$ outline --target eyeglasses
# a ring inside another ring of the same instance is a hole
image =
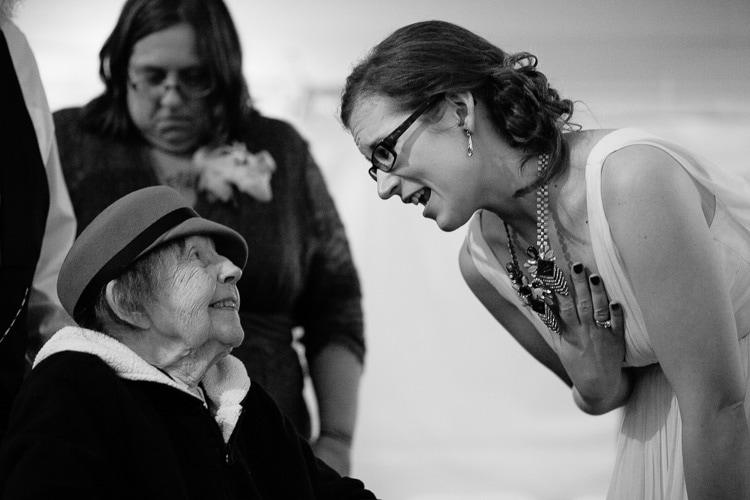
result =
[[[393,148],[402,134],[424,113],[442,99],[442,96],[435,96],[419,107],[400,125],[390,134],[376,145],[372,152],[370,159],[372,165],[367,172],[373,180],[377,181],[377,169],[387,173],[392,170],[396,161],[397,155]]]
[[[177,91],[185,98],[189,100],[201,99],[212,93],[214,89],[213,82],[204,68],[190,68],[177,71],[177,75],[173,82],[167,82],[170,72],[162,68],[154,67],[144,67],[142,68],[131,68],[128,72],[129,83],[134,90],[151,99],[160,100],[169,89],[173,89]]]

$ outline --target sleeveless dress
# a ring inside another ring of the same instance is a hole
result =
[[[636,129],[615,130],[600,140],[590,152],[586,167],[586,195],[592,247],[599,273],[603,278],[609,297],[622,303],[625,317],[626,366],[646,367],[636,382],[631,396],[624,410],[618,442],[615,467],[607,499],[634,500],[687,499],[682,458],[680,413],[676,398],[657,361],[643,317],[608,226],[601,196],[601,169],[608,155],[626,146],[637,144],[654,146],[670,154],[699,183],[716,197],[716,210],[710,228],[730,292],[737,327],[739,348],[745,375],[745,412],[750,415],[750,395],[748,391],[748,365],[750,361],[750,208],[750,185],[736,174],[723,170],[676,144]],[[506,274],[504,263],[499,261],[483,237],[481,229],[483,217],[497,217],[486,211],[479,211],[471,220],[467,235],[467,247],[478,270],[500,295],[514,304],[530,319],[545,340],[554,348],[556,339],[529,308],[523,307]]]

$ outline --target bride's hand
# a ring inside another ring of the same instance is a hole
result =
[[[573,284],[571,294],[567,296],[558,294],[557,298],[561,327],[559,357],[573,383],[577,403],[586,411],[593,413],[603,413],[623,404],[630,392],[628,376],[623,370],[625,352],[623,308],[618,303],[609,301],[603,282],[598,275],[592,274],[587,278],[582,264],[576,262],[571,269],[571,276]]]

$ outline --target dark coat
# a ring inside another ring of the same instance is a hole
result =
[[[122,379],[100,358],[91,354],[76,352],[63,352],[52,355],[37,365],[26,380],[14,406],[7,438],[0,453],[0,489],[3,498],[14,499],[66,498],[101,500],[196,499],[265,499],[294,500],[317,499],[375,499],[358,480],[342,477],[314,456],[309,446],[282,414],[270,397],[257,383],[253,383],[242,404],[243,412],[227,445],[215,420],[199,399],[165,384]]]
[[[3,156],[0,166],[0,261],[0,440],[3,436],[12,400],[21,383],[26,365],[28,296],[39,260],[49,208],[49,192],[44,162],[40,154],[40,145],[17,76],[5,34],[0,29],[0,113],[0,150]]]

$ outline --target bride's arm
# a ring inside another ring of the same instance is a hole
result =
[[[744,407],[746,381],[742,364],[728,283],[724,277],[707,220],[713,217],[712,198],[706,196],[682,167],[669,154],[649,146],[630,146],[612,154],[605,163],[602,180],[604,207],[613,236],[643,315],[656,356],[678,400],[682,421],[682,446],[686,485],[690,499],[746,499],[750,497],[750,437]]]

